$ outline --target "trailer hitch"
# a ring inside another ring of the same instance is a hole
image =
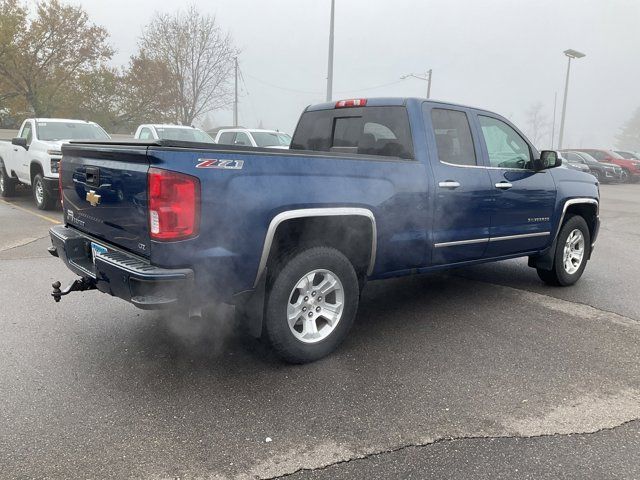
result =
[[[61,297],[75,291],[83,291],[92,290],[97,288],[93,280],[88,280],[84,278],[79,278],[81,279],[77,279],[67,286],[64,290],[60,290],[61,284],[58,280],[52,284],[53,290],[51,294],[55,301],[55,302],[59,302],[61,299]]]

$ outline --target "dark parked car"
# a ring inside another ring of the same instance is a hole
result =
[[[586,165],[594,176],[602,183],[619,182],[623,180],[623,173],[622,168],[614,164],[600,162],[590,155],[588,153],[576,151],[566,151],[566,150],[561,153],[566,157],[569,162]]]
[[[615,150],[615,154],[616,153],[626,159],[635,160],[640,160],[640,154],[639,152],[635,152],[619,150]]]
[[[640,161],[624,157],[612,150],[596,149],[569,149],[574,151],[587,153],[596,159],[597,161],[616,165],[622,168],[622,181],[627,182],[640,180]]]
[[[591,173],[590,169],[586,164],[569,160],[566,156],[566,154],[562,152],[558,152],[558,156],[562,161],[561,168],[566,168],[583,172],[587,173]]]

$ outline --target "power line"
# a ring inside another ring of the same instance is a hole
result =
[[[258,82],[277,89],[299,93],[314,95],[320,95],[323,93],[319,91],[306,91],[278,85],[263,80],[247,73],[246,72],[246,76]],[[340,94],[357,92],[373,90],[390,86],[395,85],[403,82],[400,80],[396,80],[396,81],[378,85],[368,87],[335,92],[336,93]]]
[[[348,90],[336,92],[337,93],[347,93],[365,91],[373,90],[398,84],[403,82],[401,80],[397,80],[397,81],[379,85],[369,87],[356,89],[352,90]]]

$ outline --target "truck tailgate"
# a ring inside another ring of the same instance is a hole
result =
[[[61,180],[64,215],[66,223],[98,239],[103,239],[109,243],[143,256],[149,256],[149,235],[147,205],[147,174],[149,167],[146,146],[120,145],[77,145],[71,144],[63,146],[63,158]]]

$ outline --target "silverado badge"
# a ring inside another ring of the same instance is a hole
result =
[[[95,207],[99,204],[101,199],[101,195],[97,194],[94,190],[90,190],[90,191],[86,193],[86,201],[88,201],[91,205]]]

